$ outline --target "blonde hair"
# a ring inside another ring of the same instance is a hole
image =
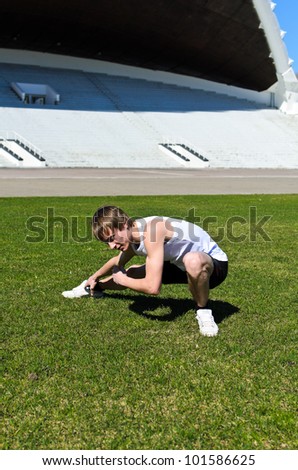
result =
[[[110,231],[117,229],[122,230],[125,224],[127,223],[129,229],[133,223],[133,219],[129,218],[127,214],[121,209],[115,206],[101,206],[95,213],[92,220],[92,227],[93,233],[96,238],[101,241],[105,241]]]

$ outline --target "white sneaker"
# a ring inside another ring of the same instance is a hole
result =
[[[196,318],[197,318],[201,334],[205,336],[216,336],[218,332],[218,327],[214,320],[212,313],[212,310],[208,309],[198,309],[197,311]]]
[[[76,287],[71,290],[62,292],[62,295],[66,298],[73,298],[90,297],[91,295],[89,286],[85,287],[87,280],[84,280],[80,285]],[[104,292],[99,290],[94,290],[92,296],[94,298],[100,298],[104,296]]]
[[[84,280],[80,285],[76,287],[71,290],[62,292],[62,295],[66,298],[77,298],[90,296],[90,290],[86,289],[85,288],[85,287],[87,280]]]

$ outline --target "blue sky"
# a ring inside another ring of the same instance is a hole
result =
[[[281,29],[287,32],[286,36],[284,37],[284,41],[287,48],[289,57],[295,61],[292,66],[295,72],[298,73],[298,0],[273,0],[276,5],[274,12],[276,15]]]

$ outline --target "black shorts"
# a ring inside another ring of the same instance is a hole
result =
[[[187,275],[186,271],[183,271],[175,265],[167,261],[166,261],[163,268],[162,281],[163,284],[187,284],[188,282]],[[214,269],[210,278],[209,283],[209,288],[212,289],[216,287],[222,283],[227,276],[228,272],[228,261],[220,261],[212,258]]]

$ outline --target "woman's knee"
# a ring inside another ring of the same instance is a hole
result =
[[[211,257],[205,253],[201,252],[189,252],[184,256],[183,261],[187,273],[193,277],[198,277],[202,272],[208,273],[210,276],[213,270],[213,265]]]

